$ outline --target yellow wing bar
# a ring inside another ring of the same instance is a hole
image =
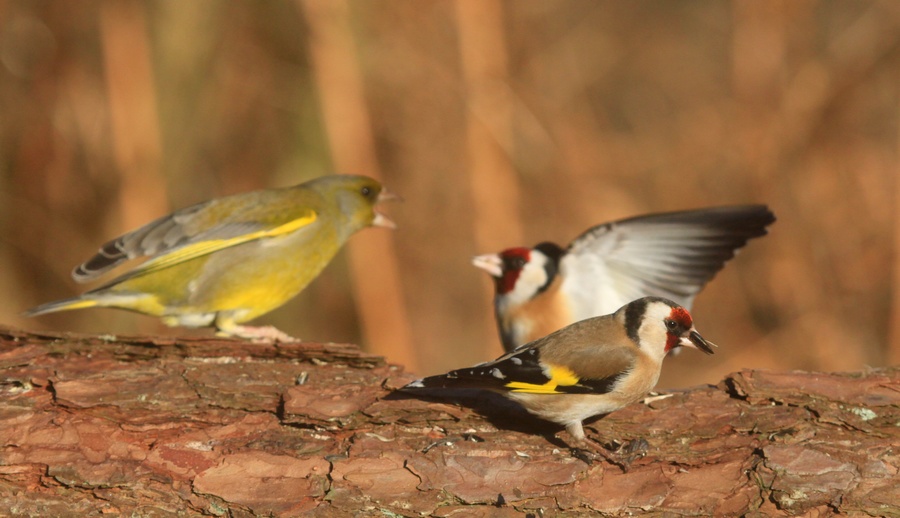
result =
[[[250,233],[226,239],[217,239],[202,241],[179,249],[147,262],[133,272],[129,277],[141,276],[150,273],[227,248],[262,238],[272,237],[287,234],[312,223],[317,219],[317,215],[314,211],[310,211],[305,215],[273,228]]]
[[[548,365],[546,371],[549,371],[549,380],[543,384],[538,384],[519,382],[511,382],[504,385],[513,392],[544,394],[557,394],[564,393],[555,389],[560,386],[572,386],[577,384],[580,380],[576,374],[568,368],[563,366]]]

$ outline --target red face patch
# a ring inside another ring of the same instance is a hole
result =
[[[676,307],[671,310],[669,318],[677,323],[679,328],[686,330],[690,329],[692,326],[692,318],[688,311],[682,307]],[[669,331],[667,335],[665,350],[667,352],[679,345],[680,337],[673,332]]]
[[[667,338],[665,348],[665,352],[667,353],[677,346],[680,340],[678,337],[671,333],[667,333]]]
[[[503,276],[497,279],[497,289],[500,294],[505,294],[513,290],[524,266],[530,261],[530,249],[524,248],[512,248],[503,251],[499,254],[502,261],[502,266]]]
[[[689,330],[692,326],[692,318],[688,311],[682,307],[676,307],[671,310],[670,317],[673,321],[674,320]]]

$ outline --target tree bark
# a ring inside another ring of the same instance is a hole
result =
[[[349,344],[259,344],[227,339],[94,336],[0,330],[0,508],[13,515],[62,516],[95,514],[257,516],[453,516],[623,516],[637,513],[691,515],[825,515],[839,513],[900,517],[900,368],[876,369],[861,373],[744,371],[730,375],[716,386],[700,387],[629,407],[589,423],[586,429],[596,456],[578,454],[565,446],[566,433],[490,396],[471,394],[444,400],[408,397],[392,392],[415,377]]]

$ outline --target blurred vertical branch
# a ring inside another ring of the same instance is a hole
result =
[[[104,53],[105,73],[111,117],[113,148],[116,165],[120,172],[119,205],[121,216],[117,224],[123,226],[112,231],[135,228],[168,211],[165,180],[161,172],[161,142],[154,76],[152,68],[144,3],[128,0],[100,4],[100,32]]]
[[[334,166],[338,172],[364,174],[381,179],[365,96],[358,55],[355,50],[350,25],[348,4],[343,0],[298,0],[298,7],[306,19],[310,30],[309,50]],[[418,370],[418,361],[412,345],[412,336],[406,313],[393,238],[388,231],[368,231],[356,236],[349,245],[350,266],[358,309],[362,322],[363,333],[370,351],[405,365],[412,370]]]
[[[892,270],[893,278],[891,294],[890,307],[888,312],[889,322],[886,357],[884,361],[885,365],[900,365],[900,164],[895,163],[894,187],[893,220],[893,253]],[[896,156],[900,157],[900,130],[896,136]],[[897,113],[898,120],[900,120],[900,106],[898,106]]]
[[[503,6],[498,0],[456,0],[456,9],[463,80],[468,110],[465,127],[468,175],[474,200],[475,241],[479,250],[493,250],[500,246],[523,242],[522,222],[519,213],[520,186],[510,159],[512,144],[512,108],[508,88],[507,54],[503,23]]]
[[[513,135],[512,118],[513,107],[510,98],[506,42],[503,21],[503,6],[498,0],[457,0],[455,4],[465,105],[465,143],[467,155],[464,161],[473,203],[473,231],[476,250],[491,251],[524,242],[522,219],[519,212],[520,185],[511,160]],[[481,282],[484,298],[492,298],[492,283]],[[489,314],[484,314],[481,327],[491,329],[494,325]],[[489,340],[494,353],[501,353],[498,340]]]

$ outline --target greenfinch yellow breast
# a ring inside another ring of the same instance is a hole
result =
[[[252,338],[291,339],[273,327],[255,327],[239,325],[277,308],[298,294],[321,272],[352,234],[369,226],[393,227],[393,223],[374,209],[378,202],[394,197],[375,180],[364,176],[334,175],[319,178],[292,187],[262,190],[215,199],[182,209],[108,242],[91,258],[74,269],[72,276],[80,283],[94,280],[125,261],[146,257],[146,261],[108,283],[76,297],[36,306],[25,314],[32,316],[58,311],[94,307],[120,308],[160,317],[166,325],[193,327],[214,326],[222,334]]]

